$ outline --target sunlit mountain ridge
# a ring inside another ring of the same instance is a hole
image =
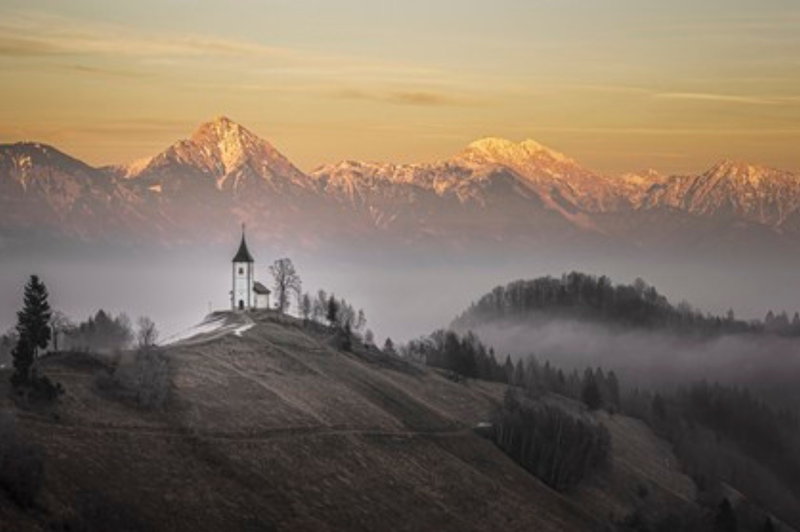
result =
[[[219,117],[201,125],[188,139],[180,140],[153,157],[127,165],[94,168],[52,147],[32,142],[0,145],[0,224],[4,235],[35,227],[49,234],[90,241],[108,239],[124,234],[135,241],[176,243],[228,237],[229,227],[220,222],[234,220],[248,223],[256,235],[271,239],[293,238],[312,243],[336,237],[392,237],[408,243],[418,240],[467,243],[472,241],[533,242],[604,239],[644,248],[685,241],[698,245],[709,239],[739,242],[763,233],[796,247],[800,230],[800,177],[788,172],[747,163],[724,161],[697,175],[663,176],[653,171],[616,176],[594,171],[569,157],[530,139],[519,143],[494,137],[477,140],[447,160],[414,164],[348,161],[324,165],[306,175],[267,141],[227,117]]]

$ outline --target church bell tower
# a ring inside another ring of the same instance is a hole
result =
[[[232,310],[239,311],[249,310],[255,308],[256,304],[254,290],[254,260],[247,247],[245,236],[245,227],[243,223],[241,243],[238,250],[232,261],[232,283],[231,300]]]

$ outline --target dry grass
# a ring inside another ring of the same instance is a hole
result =
[[[487,417],[503,396],[502,385],[475,382],[455,383],[428,369],[400,365],[357,347],[353,355],[331,349],[325,330],[305,330],[299,322],[256,314],[256,326],[238,336],[232,334],[183,343],[166,349],[174,375],[170,398],[163,412],[144,411],[92,392],[93,367],[51,361],[46,369],[67,387],[58,421],[31,413],[19,415],[19,432],[43,448],[47,459],[46,510],[36,523],[73,519],[84,494],[102,494],[107,503],[135,510],[135,518],[159,530],[499,530],[582,531],[600,529],[607,503],[593,506],[589,498],[600,498],[599,487],[570,497],[558,495],[521,469],[488,441],[476,436],[471,429]],[[653,471],[636,472],[649,458],[632,450],[618,460],[632,472],[608,482],[633,482],[633,476],[653,476]],[[0,510],[0,519],[25,519]]]

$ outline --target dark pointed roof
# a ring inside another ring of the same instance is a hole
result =
[[[235,263],[239,262],[254,263],[254,260],[248,249],[245,238],[244,230],[243,230],[241,242],[238,250],[232,261]]]

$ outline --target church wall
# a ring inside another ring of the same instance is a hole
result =
[[[253,307],[255,303],[254,298],[253,286],[254,282],[254,274],[253,270],[254,266],[252,263],[234,263],[233,298],[232,305],[234,309],[239,309],[239,301],[244,301],[244,308],[248,309]]]
[[[266,294],[256,294],[255,297],[256,304],[256,308],[261,309],[267,309],[269,306],[269,296]]]

